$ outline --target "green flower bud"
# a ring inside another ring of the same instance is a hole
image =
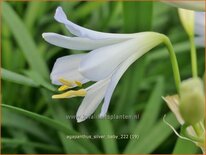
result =
[[[197,78],[192,78],[182,82],[180,86],[180,103],[179,107],[180,113],[185,122],[190,125],[193,125],[204,119],[205,99],[203,88],[203,85],[201,79]]]

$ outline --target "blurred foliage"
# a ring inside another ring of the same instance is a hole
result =
[[[163,123],[162,119],[164,114],[167,113],[167,120],[173,124],[177,130],[179,125],[161,98],[161,96],[176,94],[171,66],[166,48],[162,46],[156,48],[138,60],[130,68],[124,75],[118,85],[113,95],[108,114],[140,114],[140,120],[94,120],[96,119],[87,120],[81,123],[76,123],[76,119],[66,119],[66,115],[75,115],[77,109],[82,99],[78,98],[59,100],[51,100],[51,96],[56,88],[50,84],[49,74],[56,59],[59,57],[71,54],[82,53],[81,51],[68,50],[50,45],[43,40],[41,34],[44,32],[54,32],[67,35],[69,34],[64,27],[56,22],[53,18],[54,13],[57,6],[62,6],[72,21],[90,29],[107,32],[121,33],[126,32],[155,31],[168,35],[173,44],[177,55],[180,67],[181,75],[184,79],[191,77],[191,69],[188,39],[179,21],[176,8],[171,7],[158,2],[93,2],[76,1],[66,2],[40,2],[42,1],[20,2],[2,2],[2,21],[1,25],[2,31],[1,41],[2,61],[2,120],[2,153],[116,153],[163,153],[182,152],[186,146],[190,148],[189,153],[198,153],[199,151],[193,144],[179,140],[170,128]],[[93,135],[98,134],[113,134],[117,135],[130,134],[136,134],[140,136],[138,140],[132,139],[123,139],[119,140],[113,139],[86,139],[70,140],[65,137],[68,135],[77,135],[79,134]],[[204,68],[204,49],[198,48],[198,64],[199,76],[203,78]],[[98,114],[99,108],[96,113]]]

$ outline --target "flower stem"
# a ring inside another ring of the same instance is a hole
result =
[[[175,82],[177,91],[179,92],[179,88],[181,81],[180,75],[179,68],[176,56],[172,45],[171,42],[167,36],[163,35],[163,42],[167,47],[169,53],[172,66],[174,77]]]
[[[188,38],[190,39],[191,53],[191,59],[192,69],[192,73],[193,77],[197,77],[198,76],[197,65],[197,61],[196,48],[194,42],[194,38],[195,37],[191,36]]]

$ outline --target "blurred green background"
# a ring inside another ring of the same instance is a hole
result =
[[[103,120],[95,119],[87,120],[81,123],[77,123],[75,119],[67,120],[65,115],[74,115],[83,98],[76,98],[60,100],[52,100],[51,97],[56,91],[56,87],[50,84],[49,74],[56,59],[62,56],[86,52],[80,51],[68,50],[50,45],[43,40],[41,34],[44,32],[54,32],[67,35],[70,35],[63,25],[56,22],[53,17],[57,6],[62,6],[70,20],[82,26],[98,31],[118,33],[133,33],[144,31],[155,31],[168,35],[176,51],[180,67],[182,79],[191,78],[190,48],[187,36],[182,27],[178,18],[177,9],[163,3],[155,2],[94,2],[77,1],[65,2],[32,2],[1,2],[2,11],[1,36],[1,50],[2,55],[1,59],[2,69],[2,136],[1,140],[2,146],[2,153],[134,153],[200,153],[200,151],[196,146],[189,142],[178,139],[171,129],[162,120],[164,114],[168,114],[166,119],[179,131],[179,125],[175,118],[161,98],[161,96],[172,95],[176,93],[170,61],[168,53],[164,46],[160,46],[149,52],[134,63],[124,75],[118,85],[113,95],[108,114],[141,115],[139,120],[130,119],[128,120]],[[98,135],[112,134],[117,135],[132,134],[136,134],[140,136],[139,140],[131,139],[84,139],[70,140],[65,137],[68,135],[82,135]],[[198,66],[199,76],[203,77],[205,62],[204,57],[204,48],[198,48]],[[98,116],[99,109],[95,112]]]

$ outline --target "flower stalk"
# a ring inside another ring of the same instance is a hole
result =
[[[189,53],[191,53],[191,57],[192,71],[192,76],[194,77],[198,77],[197,61],[196,46],[195,48],[194,36],[189,36],[190,44],[191,48],[191,52]]]
[[[177,91],[178,93],[179,91],[179,89],[181,81],[180,73],[178,63],[175,52],[174,53],[174,49],[169,38],[168,37],[164,35],[163,43],[165,44],[167,48],[169,53],[172,66],[173,74],[174,78]]]

